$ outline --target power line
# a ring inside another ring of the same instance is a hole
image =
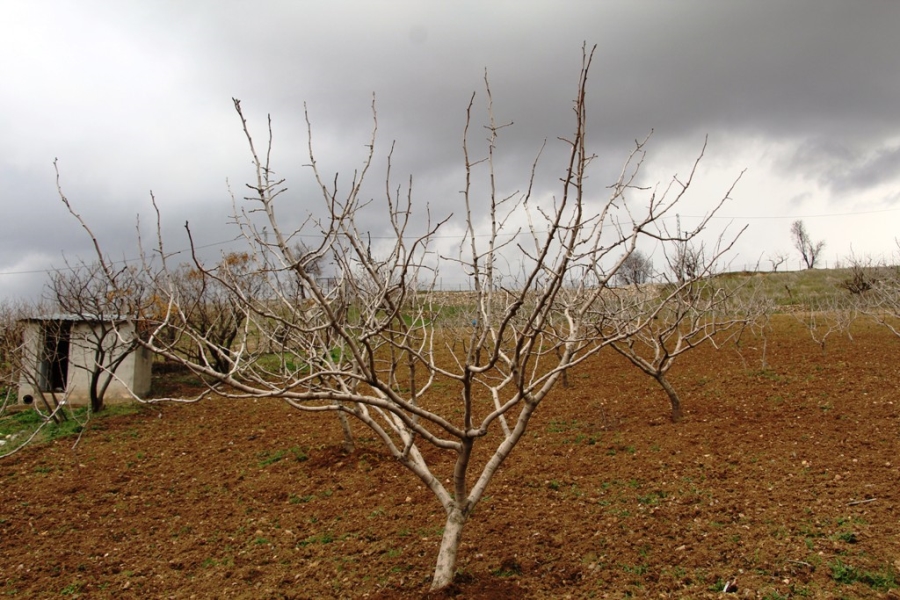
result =
[[[734,216],[716,215],[709,217],[705,215],[677,215],[682,218],[691,219],[702,219],[706,218],[722,220],[788,220],[854,216],[873,214],[880,214],[900,211],[900,207],[894,208],[852,212],[828,213],[801,215]],[[46,274],[56,271],[74,270],[74,266],[57,269],[41,269],[18,271],[0,271],[0,276],[39,274]],[[223,245],[233,242],[240,238],[231,239],[214,242],[194,247],[198,250]],[[430,239],[462,239],[469,234],[456,234],[454,235],[432,235]],[[368,237],[373,240],[394,239],[394,236],[373,236]],[[167,255],[172,256],[188,252],[191,248],[183,248]],[[140,258],[130,258],[120,261],[114,261],[114,264],[133,262],[140,260]],[[311,235],[297,235],[293,236],[317,240],[319,236]],[[677,216],[665,216],[660,220],[671,220]],[[500,236],[512,236],[514,233],[501,233]],[[545,229],[534,233],[545,234]],[[485,237],[481,235],[477,237]]]

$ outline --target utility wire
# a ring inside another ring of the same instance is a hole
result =
[[[854,216],[895,212],[900,211],[900,207],[894,208],[854,212],[826,213],[806,215],[787,215],[737,216],[715,215],[710,219],[737,221],[744,220],[789,220]],[[36,274],[53,272],[57,271],[74,270],[75,267],[65,267],[58,269],[41,269],[18,271],[10,271],[0,272],[0,276]],[[227,244],[234,242],[237,238],[219,241],[197,246],[196,249],[204,249]],[[430,239],[461,239],[467,234],[456,234],[454,235],[433,235]],[[677,215],[682,218],[689,219],[694,218],[699,219],[708,218],[704,215]],[[386,239],[394,239],[393,236],[380,236],[372,235],[368,237],[373,240]],[[112,261],[115,264],[134,262],[140,258],[129,258],[119,261]],[[168,254],[171,256],[189,252],[189,247]],[[298,234],[293,237],[317,239],[316,235],[302,235]],[[664,216],[662,220],[668,220],[676,218],[676,216]],[[501,236],[513,236],[513,233],[501,234]],[[535,233],[546,233],[546,231],[539,231]]]

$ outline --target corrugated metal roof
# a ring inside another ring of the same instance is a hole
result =
[[[130,318],[118,316],[115,317],[107,316],[84,315],[59,313],[36,317],[27,317],[19,320],[26,322],[45,322],[50,321],[73,322],[125,322]]]

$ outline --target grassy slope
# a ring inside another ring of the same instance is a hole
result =
[[[852,277],[851,269],[816,269],[797,271],[775,272],[735,272],[722,274],[718,278],[744,286],[749,290],[757,290],[765,297],[772,299],[777,307],[785,307],[795,305],[818,305],[836,300],[846,300],[851,294],[840,285]]]

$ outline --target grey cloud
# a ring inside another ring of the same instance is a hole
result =
[[[817,139],[807,141],[799,146],[785,166],[788,170],[803,174],[806,178],[814,180],[832,193],[835,197],[877,187],[890,182],[900,180],[900,145],[885,145],[874,149],[867,146],[852,145],[833,139]]]
[[[900,179],[900,146],[879,149],[837,169],[826,180],[835,193],[849,192],[878,186],[886,182]]]

